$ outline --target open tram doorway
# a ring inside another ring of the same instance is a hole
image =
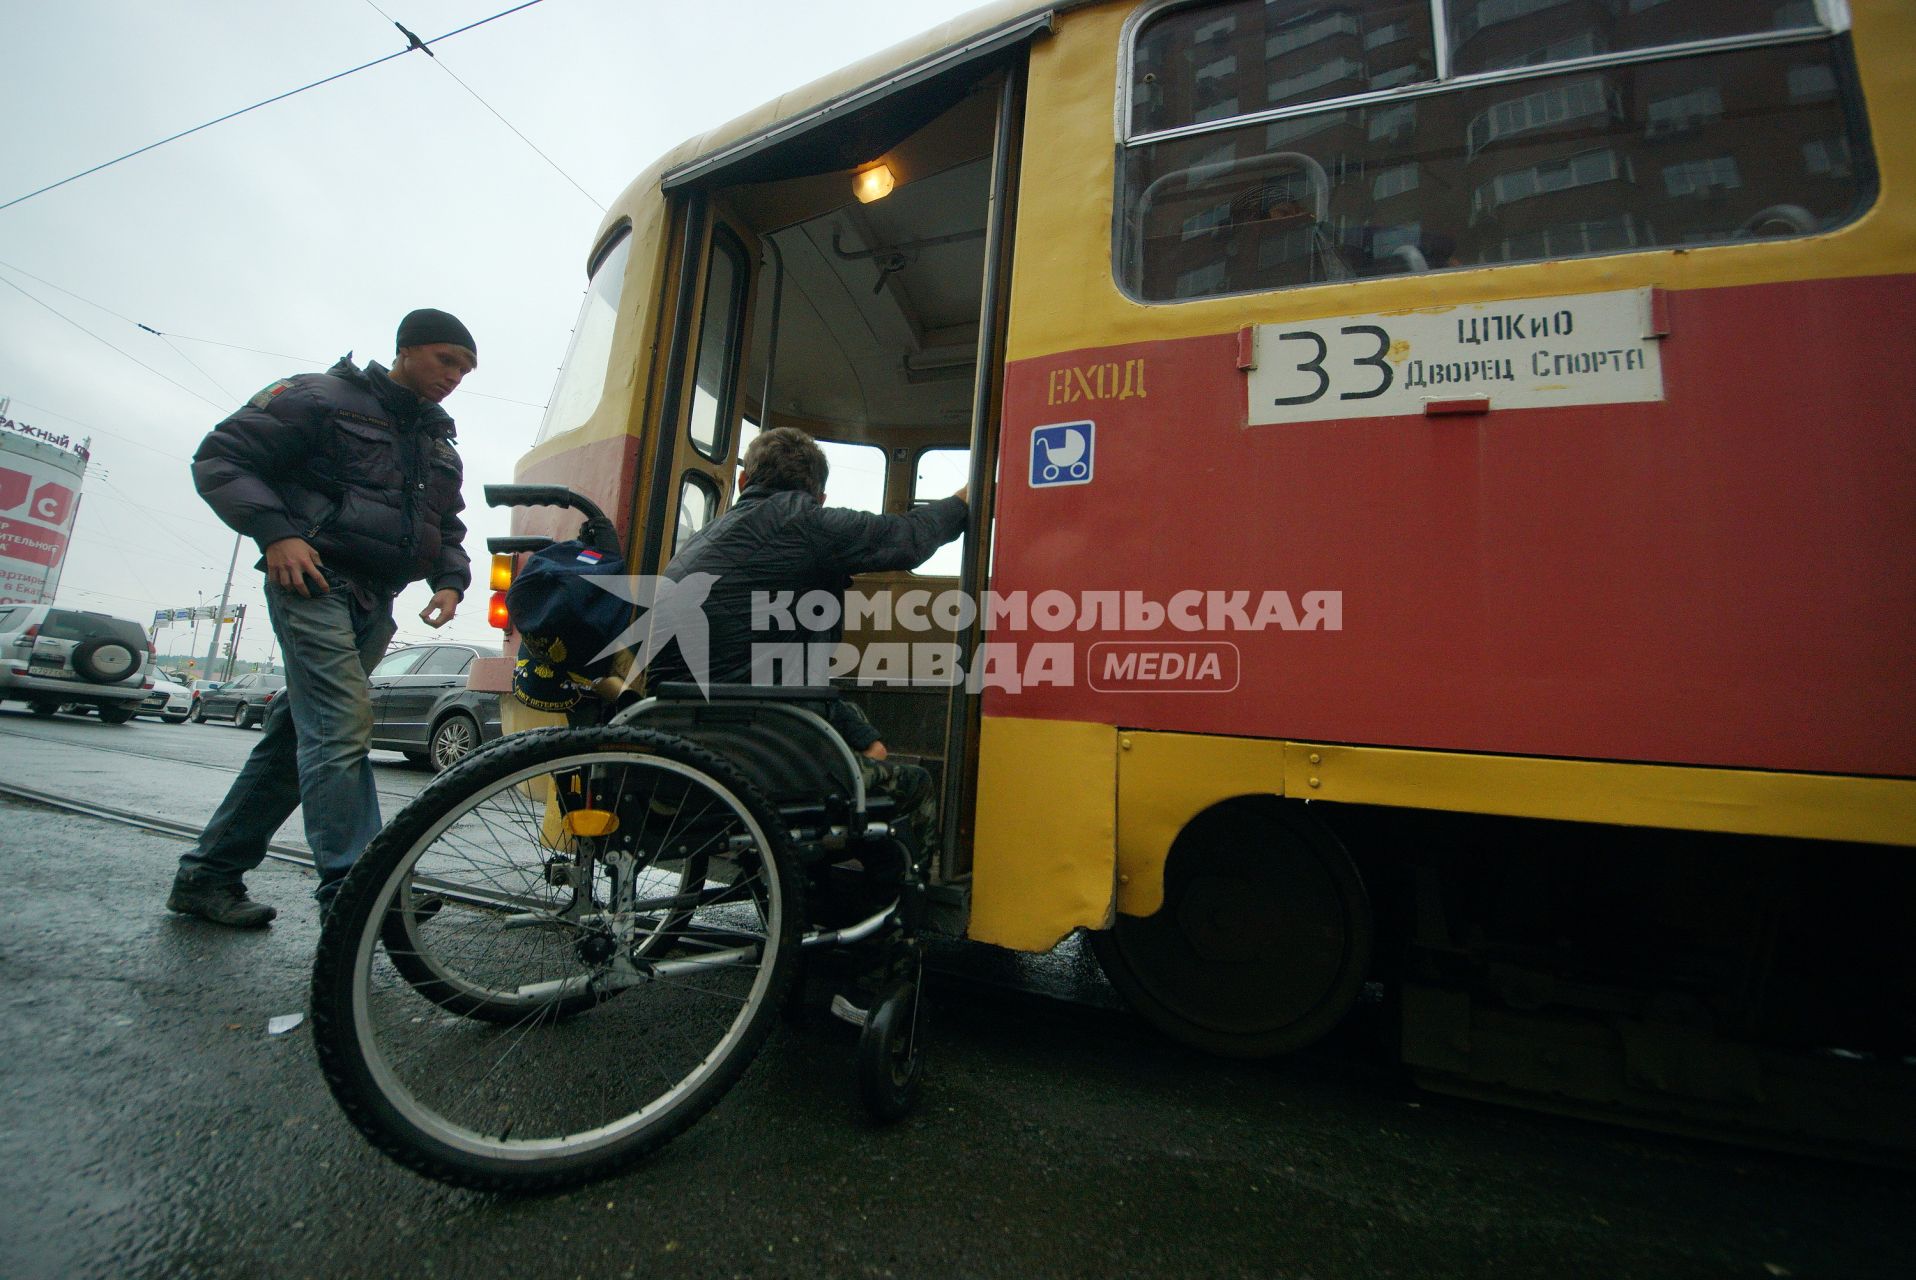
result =
[[[921,601],[961,590],[976,599],[985,575],[1001,384],[1004,303],[1021,79],[1015,69],[997,69],[958,89],[898,105],[912,127],[875,155],[832,169],[709,188],[704,301],[690,329],[697,349],[687,352],[686,429],[677,452],[682,475],[668,528],[675,547],[724,509],[736,494],[738,457],[759,429],[794,426],[817,438],[830,460],[828,504],[897,514],[970,485],[970,530],[917,570],[863,575],[848,590],[864,607],[847,609],[844,637],[858,664],[832,681],[866,710],[894,758],[924,766],[938,784],[945,835],[938,880],[961,883],[969,874],[976,704],[961,680],[977,638],[973,626],[940,625],[933,611],[901,609],[908,592]],[[741,349],[728,358],[714,348],[728,329]],[[750,288],[720,278],[747,268]],[[744,308],[735,325],[709,321]]]

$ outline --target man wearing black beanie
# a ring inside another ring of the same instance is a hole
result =
[[[326,372],[277,380],[213,429],[193,456],[192,473],[197,490],[223,521],[260,545],[271,621],[284,661],[287,691],[267,710],[262,738],[193,849],[181,858],[168,908],[234,927],[263,927],[277,912],[249,898],[242,877],[262,861],[272,834],[300,806],[320,880],[317,895],[323,909],[381,823],[368,754],[372,727],[369,676],[395,632],[391,603],[405,585],[424,578],[435,591],[420,619],[436,629],[452,619],[471,577],[460,512],[462,471],[452,420],[439,405],[477,365],[476,343],[466,326],[443,310],[411,311],[399,324],[393,368],[355,366],[349,354]]]

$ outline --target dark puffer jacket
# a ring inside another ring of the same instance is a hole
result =
[[[900,516],[824,507],[808,494],[792,491],[760,492],[749,487],[732,507],[680,550],[664,571],[675,582],[697,572],[717,575],[703,606],[709,629],[709,675],[717,683],[751,683],[754,644],[791,646],[838,642],[843,624],[816,631],[803,627],[801,611],[792,613],[798,630],[753,632],[751,604],[755,592],[795,592],[786,605],[814,590],[823,590],[841,598],[853,574],[915,568],[966,528],[967,506],[955,497],[931,502]],[[682,681],[692,677],[675,641],[654,658],[648,673],[654,681]],[[843,722],[837,707],[832,721],[857,751],[879,739],[870,725]]]
[[[271,384],[214,429],[197,449],[191,469],[197,490],[224,522],[264,547],[285,537],[301,537],[315,547],[325,564],[366,585],[395,591],[424,577],[435,591],[448,587],[464,592],[470,583],[469,559],[463,548],[462,465],[453,444],[454,422],[441,408],[393,382],[376,362],[363,372],[346,357],[324,374],[300,375]]]

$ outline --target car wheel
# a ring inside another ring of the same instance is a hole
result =
[[[204,719],[204,711],[201,702],[196,699],[192,704],[186,719],[194,723],[201,723]]]
[[[98,638],[84,642],[72,652],[71,663],[73,670],[90,682],[102,684],[120,683],[135,674],[141,665],[142,655],[126,643],[106,638]]]
[[[98,708],[98,714],[103,721],[110,724],[125,724],[130,722],[138,711],[136,706],[121,706],[103,705]]]
[[[442,772],[469,754],[479,743],[479,728],[473,720],[461,713],[454,713],[447,716],[433,731],[429,745],[429,760],[434,773]]]
[[[236,706],[231,723],[235,728],[247,728],[249,710],[246,703],[242,702]]]

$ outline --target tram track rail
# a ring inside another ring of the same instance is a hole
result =
[[[122,746],[91,742],[81,743],[0,727],[0,737],[9,737],[26,741],[78,747],[83,749],[204,769],[222,773],[229,777],[237,776],[241,768],[210,761],[198,760]],[[418,792],[402,792],[375,788],[375,793],[382,800],[389,800],[401,805],[412,802]],[[9,784],[0,784],[1,791]]]
[[[122,825],[188,843],[197,840],[204,828],[195,824],[62,796],[8,782],[0,782],[0,797],[11,798]],[[429,877],[418,877],[414,883],[449,900],[468,905],[497,908],[503,899],[502,895],[475,892]],[[270,842],[267,847],[266,858],[311,870],[315,867],[313,856],[301,847],[280,842]]]
[[[116,823],[185,842],[195,841],[203,830],[203,826],[65,796],[0,780],[0,796],[6,797]],[[311,869],[314,864],[311,854],[298,847],[280,842],[268,844],[267,857]]]

